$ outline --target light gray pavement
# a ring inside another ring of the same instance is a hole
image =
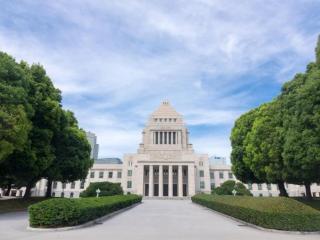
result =
[[[217,240],[300,240],[304,239],[319,240],[320,234],[306,235],[299,235],[261,231],[247,226],[242,226],[237,222],[215,213],[201,206],[194,204],[189,200],[144,200],[143,203],[106,221],[101,224],[85,228],[61,232],[33,232],[26,230],[28,217],[26,212],[6,214],[0,214],[0,240],[29,240],[101,240],[123,240],[121,239],[129,240],[181,239],[185,240],[192,239],[200,240],[204,239]]]

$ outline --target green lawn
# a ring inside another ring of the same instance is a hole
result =
[[[311,207],[320,211],[320,198],[315,198],[312,200],[308,200],[304,198],[297,198],[295,199],[307,205],[311,206]]]
[[[40,202],[46,199],[47,198],[39,197],[34,197],[27,200],[21,199],[23,198],[16,199],[0,200],[0,213],[4,213],[11,212],[27,210],[28,206],[32,205],[32,204]]]
[[[192,197],[192,201],[199,204],[250,223],[266,228],[291,231],[320,231],[320,211],[314,209],[320,206],[318,200],[307,202],[298,201],[292,198],[276,197],[261,197],[231,196],[222,196],[214,195],[200,194]]]

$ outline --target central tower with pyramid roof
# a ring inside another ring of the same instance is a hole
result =
[[[122,179],[122,186],[127,193],[134,193],[150,197],[186,197],[194,195],[197,192],[210,192],[209,163],[207,154],[195,154],[192,146],[189,142],[189,133],[182,116],[172,107],[168,101],[164,101],[150,116],[145,128],[142,130],[142,141],[136,154],[124,154],[124,160],[123,173],[126,174]]]

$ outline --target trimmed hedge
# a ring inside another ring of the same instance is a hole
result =
[[[259,197],[237,196],[222,196],[203,194],[199,194],[192,197],[192,201],[199,204],[239,219],[265,228],[292,231],[320,231],[320,212],[308,206],[293,199],[278,197]]]
[[[120,183],[102,182],[93,182],[92,184],[91,182],[87,189],[80,193],[80,197],[95,197],[96,195],[96,191],[99,187],[100,192],[99,195],[100,197],[105,196],[122,195],[123,193],[122,187],[121,187]]]
[[[116,195],[118,196],[98,197],[73,199],[63,198],[56,198],[47,200],[33,205],[28,208],[29,214],[29,223],[31,227],[48,228],[64,227],[78,225],[103,216],[142,201],[142,197],[137,195]]]

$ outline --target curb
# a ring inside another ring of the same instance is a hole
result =
[[[71,226],[67,227],[49,228],[36,228],[28,226],[27,229],[28,230],[30,231],[47,232],[66,231],[83,228],[98,224],[101,224],[102,221],[105,221],[132,208],[133,208],[142,203],[143,202],[139,202],[130,206],[116,211],[101,217],[87,222],[79,225]]]
[[[158,196],[154,197],[150,197],[146,196],[142,198],[144,199],[142,200],[191,200],[191,197],[156,197]]]
[[[297,235],[316,235],[320,234],[320,231],[312,231],[308,232],[302,231],[288,231],[284,230],[270,229],[266,228],[250,223],[244,221],[240,219],[234,217],[212,209],[196,203],[192,202],[194,204],[203,208],[207,210],[209,210],[219,215],[227,218],[243,225],[246,226],[262,231],[278,233],[290,234]]]

